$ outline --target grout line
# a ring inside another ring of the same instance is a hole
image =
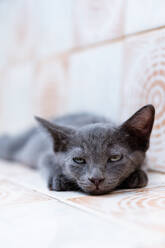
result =
[[[165,175],[165,171],[161,171],[157,169],[157,170],[149,168],[148,171],[159,174],[164,175]]]
[[[158,27],[149,29],[136,32],[124,35],[114,38],[110,40],[105,40],[98,42],[90,44],[85,46],[81,46],[72,48],[69,50],[62,53],[60,54],[72,54],[85,51],[91,49],[98,47],[100,47],[115,43],[123,41],[137,36],[138,37],[142,35],[144,35],[152,32],[157,31],[164,29],[165,29],[165,25]]]
[[[164,29],[165,29],[165,25],[163,25],[158,27],[147,29],[148,30],[144,30],[132,33],[126,35],[123,37],[128,38],[138,36],[153,32],[158,31]]]
[[[88,49],[100,48],[104,46],[108,46],[108,45],[116,43],[121,42],[130,38],[137,37],[153,32],[165,29],[165,25],[162,26],[153,28],[136,32],[124,35],[114,38],[110,40],[105,40],[98,42],[82,46],[72,47],[69,49],[59,53],[54,53],[54,54],[43,57],[39,58],[41,57],[35,58],[38,63],[40,60],[41,64],[43,60],[46,61],[50,60],[54,61],[60,59],[58,60],[68,59],[71,55],[79,53],[86,51],[90,50]],[[9,61],[7,65],[14,65],[22,63],[25,63],[34,59],[31,57],[20,60],[13,60]]]

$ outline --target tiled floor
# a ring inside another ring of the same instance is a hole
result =
[[[0,164],[0,243],[3,248],[20,248],[24,247],[57,248],[105,247],[122,248],[165,248],[165,242],[165,175],[156,173],[150,173],[150,182],[148,187],[144,189],[119,191],[103,196],[89,196],[81,193],[73,192],[52,192],[48,191],[43,181],[37,172],[28,169],[20,165],[15,165],[2,162]]]

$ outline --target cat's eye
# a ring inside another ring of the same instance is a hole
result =
[[[121,160],[122,159],[122,155],[120,154],[116,154],[114,155],[110,155],[112,156],[108,159],[108,163],[112,162],[116,162]]]
[[[72,159],[74,160],[73,161],[78,164],[86,164],[86,160],[80,157],[76,157]]]

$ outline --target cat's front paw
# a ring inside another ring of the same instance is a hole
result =
[[[53,191],[65,191],[80,190],[79,186],[74,182],[69,180],[64,176],[62,175],[58,175],[60,176],[50,177],[49,176],[48,184],[48,188]]]
[[[123,186],[120,188],[141,188],[146,186],[148,182],[148,177],[146,173],[142,170],[138,170],[136,171],[129,176],[123,183],[121,186]]]
[[[49,177],[48,184],[48,186],[49,190],[54,191],[65,191],[66,189],[64,187],[63,183],[61,179],[61,177],[56,178],[58,177]]]

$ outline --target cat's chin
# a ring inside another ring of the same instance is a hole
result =
[[[94,196],[105,195],[110,193],[110,191],[102,192],[98,192],[100,191],[96,192],[90,192],[89,194]]]
[[[86,191],[87,194],[92,195],[103,195],[108,194],[113,190],[104,190],[96,189],[92,191],[87,191],[89,192]]]

